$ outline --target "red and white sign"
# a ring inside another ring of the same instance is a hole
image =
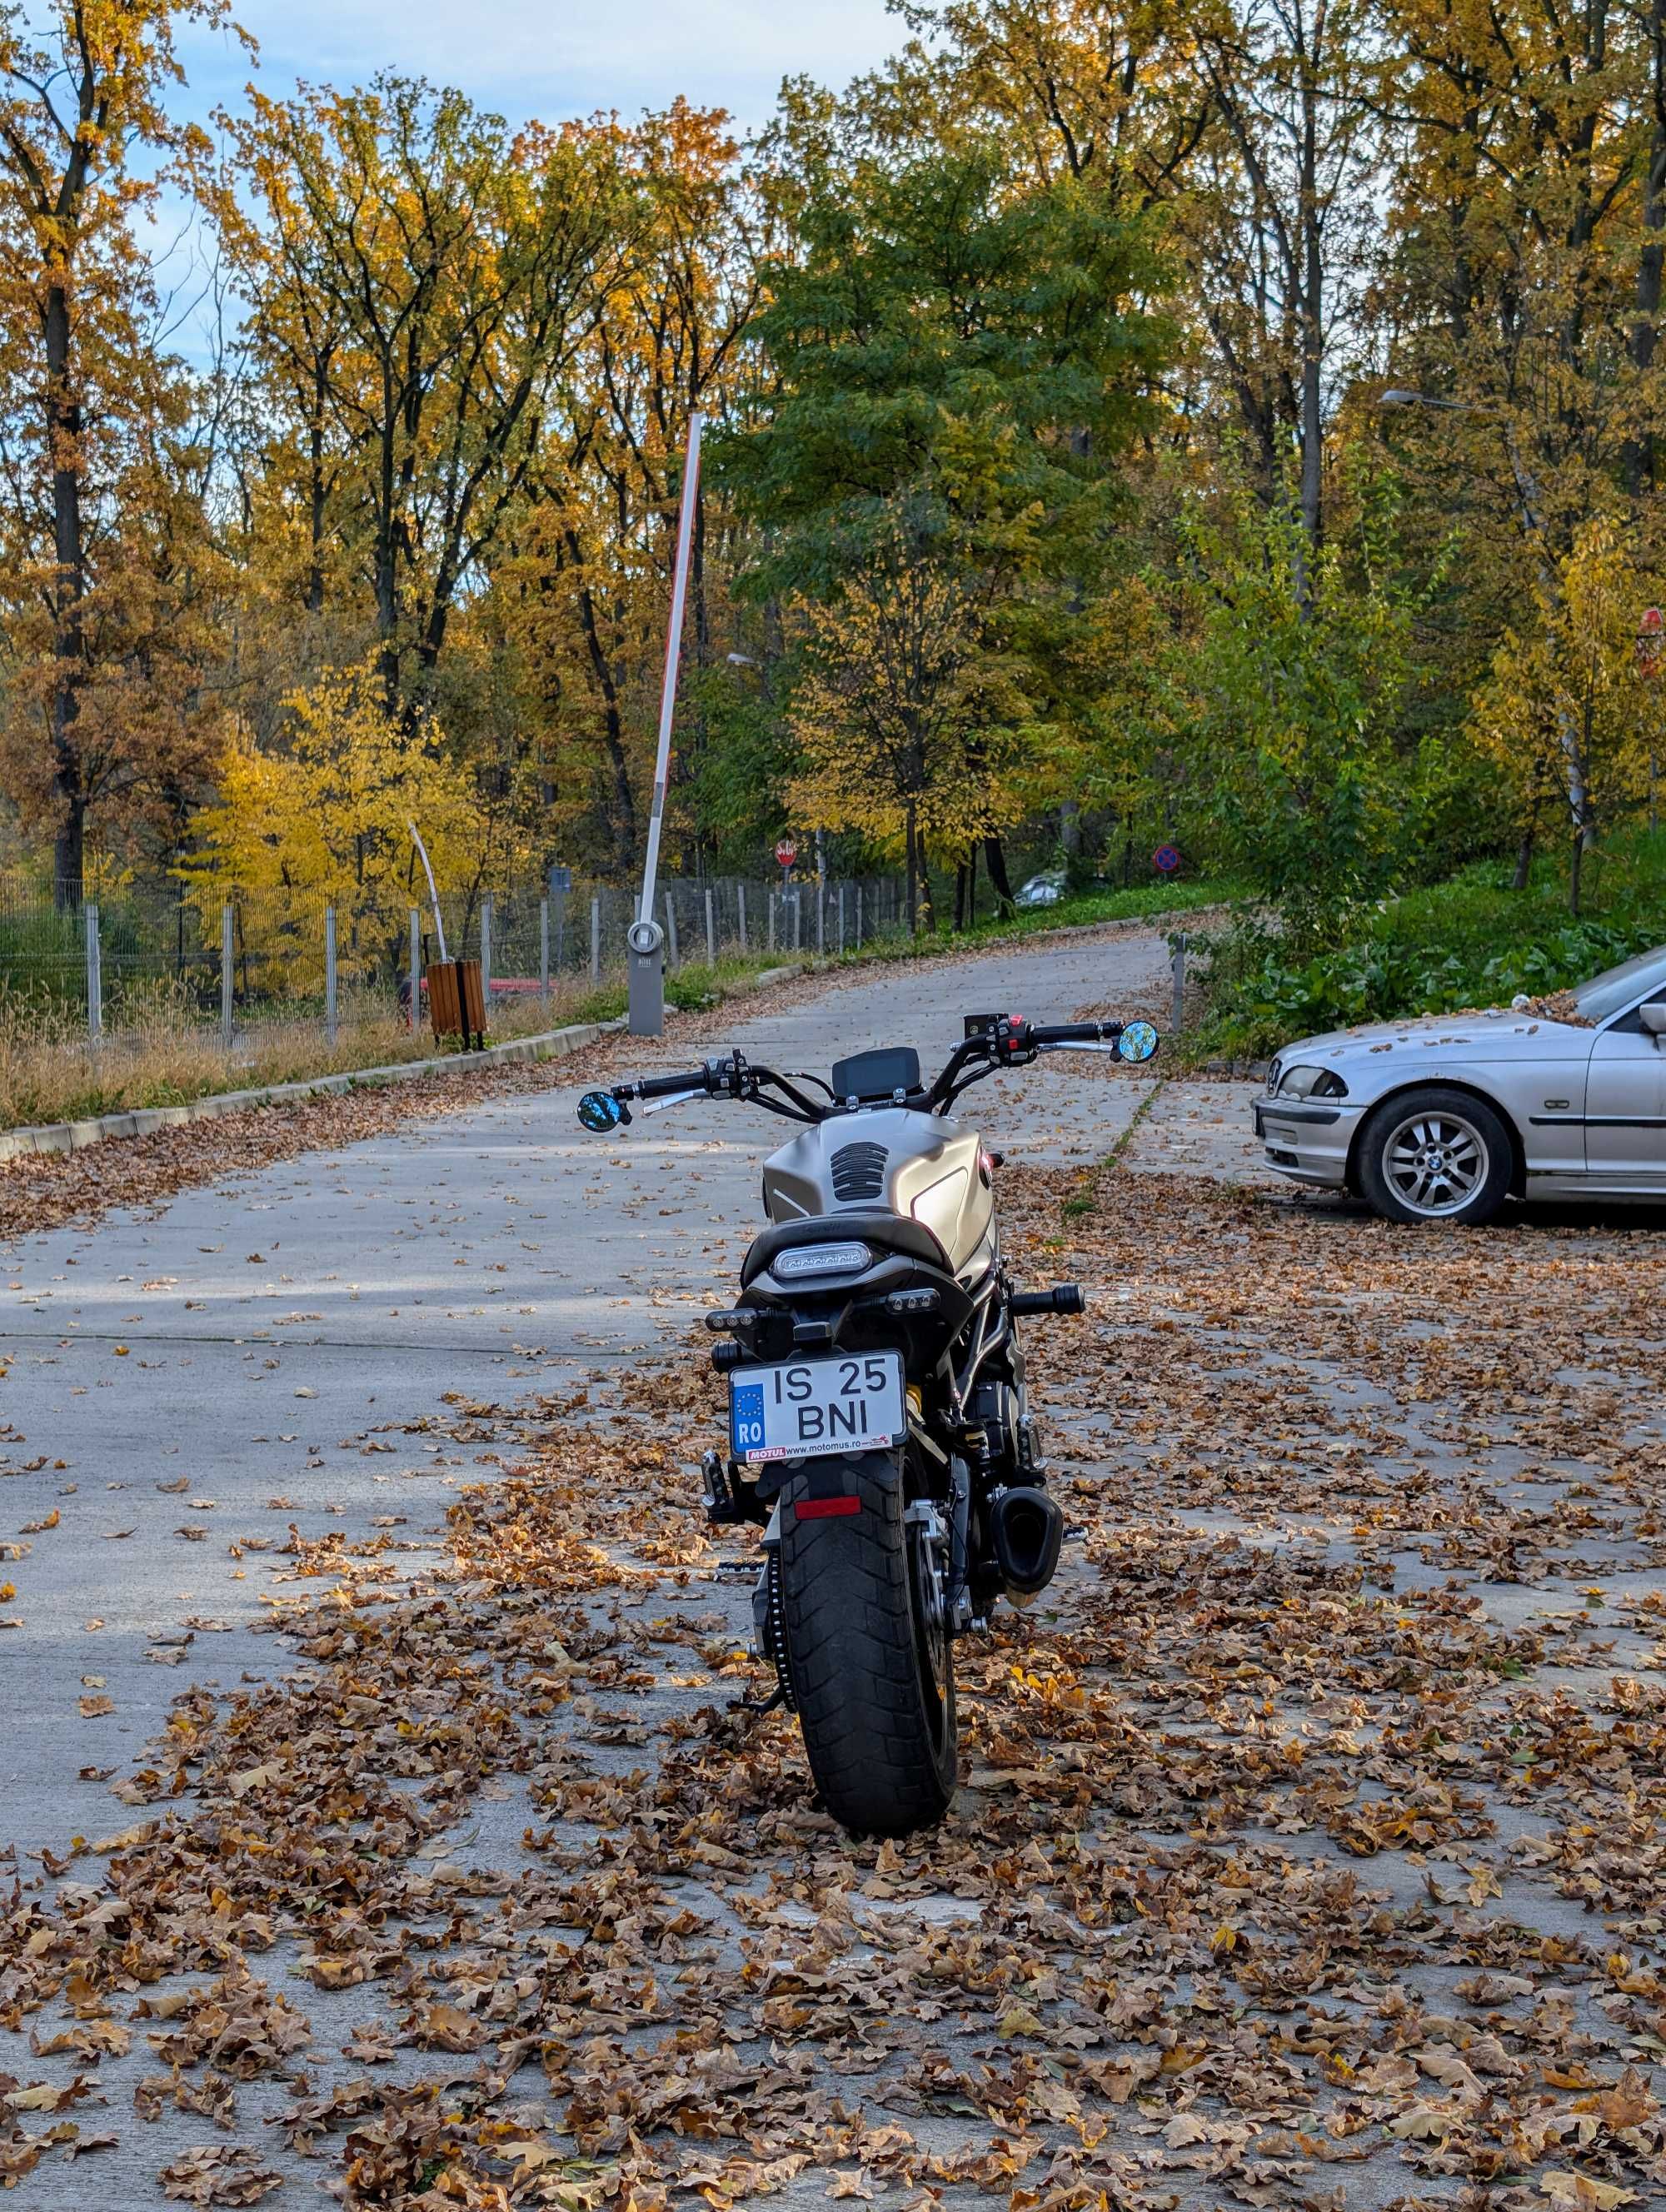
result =
[[[1661,673],[1663,657],[1666,657],[1666,619],[1658,607],[1645,609],[1640,619],[1637,643],[1639,672],[1645,678],[1654,678]]]
[[[775,857],[779,866],[785,871],[792,868],[796,860],[798,848],[792,838],[783,837],[777,843],[775,848]]]

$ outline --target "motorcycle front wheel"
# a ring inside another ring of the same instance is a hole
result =
[[[858,1510],[800,1516],[810,1484],[803,1473],[792,1478],[781,1492],[779,1575],[788,1672],[812,1773],[827,1811],[854,1835],[897,1837],[936,1824],[949,1808],[957,1784],[958,1735],[952,1641],[947,1632],[945,1559],[927,1508],[909,1513],[911,1467],[897,1454],[872,1454],[815,1462],[819,1475],[837,1470]]]

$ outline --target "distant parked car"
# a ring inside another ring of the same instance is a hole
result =
[[[1614,1194],[1666,1198],[1666,946],[1641,955],[1547,1002],[1365,1026],[1303,1040],[1280,1051],[1253,1113],[1269,1166],[1305,1185],[1350,1188],[1385,1218],[1403,1222],[1486,1223],[1511,1195],[1555,1200]]]
[[[1014,905],[1019,909],[1045,908],[1059,902],[1065,891],[1065,872],[1061,870],[1044,872],[1031,877],[1020,888],[1014,896]]]

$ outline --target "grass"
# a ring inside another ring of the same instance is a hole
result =
[[[865,945],[860,953],[847,952],[845,959],[912,959],[961,948],[976,947],[1064,927],[1089,927],[1120,921],[1157,921],[1232,903],[1243,896],[1243,886],[1229,878],[1206,878],[1178,882],[1165,880],[1122,889],[1085,891],[1069,896],[1053,906],[1021,911],[1008,917],[989,916],[958,931],[945,927],[914,936],[894,935]]]
[[[413,1033],[383,994],[346,994],[333,1049],[325,1039],[320,1012],[269,1009],[241,1010],[236,1042],[228,1056],[216,1024],[206,1021],[190,994],[166,983],[126,992],[109,1010],[106,1037],[95,1048],[87,1037],[84,1014],[49,996],[0,990],[0,1127],[27,1126],[155,1106],[185,1103],[205,1096],[433,1057],[437,1047],[426,1026]],[[575,1010],[571,988],[553,997],[548,1017],[538,999],[494,1007],[492,1042],[587,1017]]]
[[[84,1011],[49,990],[18,988],[9,981],[0,988],[0,1128],[28,1126],[189,1102],[228,1091],[263,1087],[435,1057],[439,1050],[426,1024],[413,1033],[383,991],[344,994],[333,1050],[323,1035],[322,1003],[239,1008],[236,1042],[227,1055],[216,1022],[206,1017],[191,992],[172,982],[136,986],[114,997],[106,1012],[106,1037],[94,1048],[87,1037]],[[628,994],[623,981],[565,979],[553,984],[548,1009],[536,994],[494,1001],[489,1043],[566,1024],[609,1021],[624,1013]],[[751,985],[761,971],[781,964],[779,954],[734,952],[711,964],[688,964],[666,979],[667,1002],[689,1011],[708,1006]]]

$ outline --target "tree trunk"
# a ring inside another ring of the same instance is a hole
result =
[[[916,934],[918,927],[918,853],[916,841],[915,802],[909,799],[905,808],[905,860],[907,914],[910,934]]]
[[[967,867],[963,861],[956,866],[954,884],[952,928],[957,933],[964,928],[966,921]]]
[[[989,834],[983,841],[984,857],[990,883],[1003,914],[1012,912],[1013,901],[1001,840],[998,835]]]
[[[1650,102],[1653,111],[1650,143],[1643,179],[1641,216],[1645,240],[1639,253],[1635,287],[1635,311],[1629,349],[1642,387],[1653,362],[1657,340],[1657,320],[1662,298],[1663,267],[1666,261],[1666,0],[1651,0],[1647,16]],[[1653,487],[1655,461],[1653,433],[1640,427],[1626,441],[1623,453],[1623,474],[1626,491],[1635,499]]]
[[[76,730],[85,670],[82,611],[85,592],[85,553],[80,499],[82,410],[72,387],[70,361],[71,337],[68,281],[58,281],[48,289],[45,319],[47,428],[52,462],[55,574],[52,599],[55,672],[52,712],[53,779],[60,809],[54,856],[54,903],[60,911],[79,911],[84,896],[84,844],[86,797]]]
[[[1585,833],[1582,826],[1576,825],[1571,844],[1569,891],[1569,911],[1575,918],[1580,914],[1581,889],[1583,866],[1586,841]]]
[[[1526,891],[1529,884],[1535,841],[1535,831],[1530,826],[1520,839],[1511,889],[1517,892]]]

